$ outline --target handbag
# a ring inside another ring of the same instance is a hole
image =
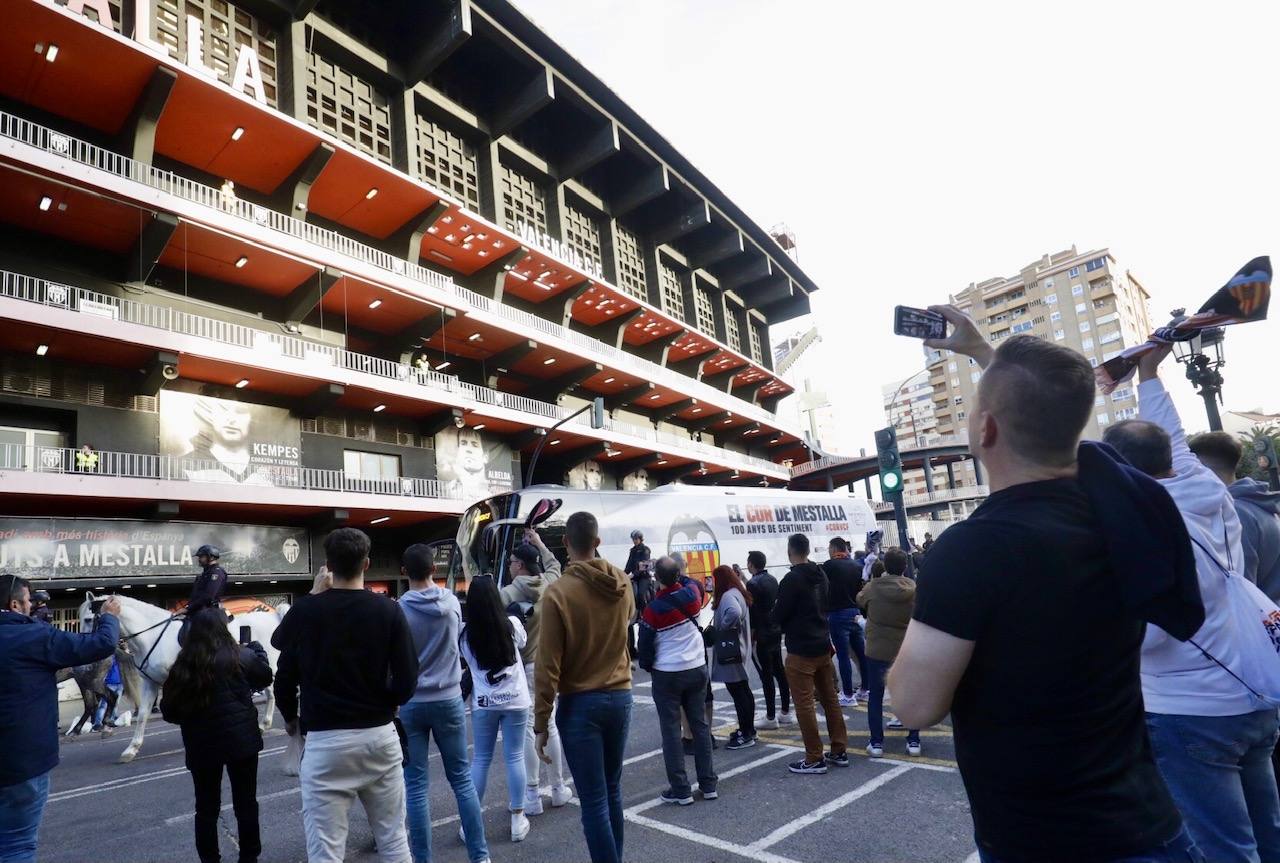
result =
[[[1190,643],[1242,685],[1250,692],[1255,710],[1274,709],[1280,705],[1280,608],[1255,585],[1233,571],[1233,562],[1229,559],[1226,567],[1209,550],[1192,536],[1192,540],[1226,577],[1226,595],[1229,607],[1229,620],[1235,625],[1239,649],[1238,674],[1191,639]]]
[[[740,665],[744,662],[740,639],[741,631],[741,623],[731,626],[715,629],[714,652],[717,665]]]

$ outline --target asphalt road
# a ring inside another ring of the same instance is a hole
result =
[[[777,863],[856,861],[860,863],[970,863],[975,859],[968,806],[955,765],[950,730],[941,726],[924,732],[924,757],[908,758],[902,731],[889,731],[883,760],[866,758],[867,726],[864,708],[844,710],[850,727],[851,766],[818,777],[789,774],[784,764],[799,757],[800,737],[795,726],[760,733],[760,745],[735,752],[715,751],[721,799],[682,807],[661,804],[656,797],[666,786],[656,717],[645,674],[637,671],[634,710],[622,787],[627,811],[626,860]],[[125,766],[115,761],[128,742],[129,728],[105,737],[91,733],[63,743],[61,764],[54,772],[41,837],[42,863],[80,863],[101,858],[134,863],[171,863],[195,859],[192,829],[193,794],[177,727],[153,721],[139,758]],[[586,861],[577,807],[573,803],[531,819],[532,829],[524,843],[511,844],[505,804],[505,778],[496,755],[484,809],[493,861]],[[259,796],[264,850],[261,863],[293,863],[306,859],[297,780],[282,774],[285,739],[278,719],[267,734],[259,768]],[[433,753],[430,798],[435,862],[466,863],[465,848],[458,842],[456,806]],[[353,805],[347,860],[371,863],[378,860],[364,813]],[[222,859],[236,860],[235,827],[227,785],[223,784]],[[726,691],[716,685],[716,735],[722,741],[737,724]],[[757,688],[758,713],[763,716],[763,701]]]

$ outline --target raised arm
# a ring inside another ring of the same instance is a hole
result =
[[[59,669],[95,662],[113,655],[119,635],[119,621],[115,614],[106,611],[106,605],[104,611],[99,618],[97,628],[93,633],[83,634],[69,633],[48,626],[48,639],[45,645],[45,661],[50,668]]]
[[[1171,353],[1172,345],[1167,345],[1143,356],[1139,361],[1139,378],[1138,393],[1140,418],[1158,425],[1169,435],[1172,449],[1172,462],[1175,473],[1181,476],[1199,472],[1217,477],[1190,451],[1180,417],[1159,376],[1158,366]]]

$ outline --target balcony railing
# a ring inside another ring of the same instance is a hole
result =
[[[118,320],[252,350],[265,355],[304,360],[311,366],[339,368],[383,379],[416,384],[430,390],[457,396],[478,406],[497,407],[526,414],[531,425],[550,425],[571,413],[569,408],[461,381],[457,377],[298,338],[197,315],[166,307],[115,297],[17,273],[0,271],[0,296],[114,320]],[[606,419],[606,429],[630,435],[645,441],[701,455],[729,466],[777,473],[783,469],[776,463],[654,429]],[[589,427],[589,418],[579,416],[566,425],[570,427]],[[96,328],[86,324],[86,332]]]
[[[456,284],[451,277],[371,247],[332,231],[232,196],[223,195],[221,191],[121,155],[0,110],[0,135],[52,154],[137,182],[190,202],[224,212],[250,222],[343,255],[395,275],[405,277],[450,294],[473,310],[486,312],[568,342],[589,354],[590,358],[632,371],[647,380],[664,381],[676,391],[733,406],[733,413],[781,428],[778,418],[761,407],[622,350],[529,313],[495,301]],[[786,430],[800,437],[799,431]]]
[[[792,478],[803,476],[829,467],[833,467],[869,458],[874,456],[853,456],[830,455],[797,465],[792,468]],[[900,452],[906,452],[933,448],[968,444],[968,435],[941,435],[931,442],[921,445],[913,441],[905,442],[900,447]]]
[[[989,496],[990,492],[989,487],[985,485],[961,486],[956,488],[936,490],[932,492],[923,492],[905,495],[904,502],[906,506],[916,506]]]
[[[358,478],[339,470],[273,466],[239,478],[218,461],[160,455],[105,451],[95,451],[97,460],[90,465],[78,459],[79,450],[35,445],[0,444],[0,471],[14,471],[168,481],[184,481],[228,485],[384,495],[416,498],[461,499],[437,479],[404,477],[383,479]]]

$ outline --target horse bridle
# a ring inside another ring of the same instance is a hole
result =
[[[140,663],[130,654],[130,659],[136,670],[157,687],[163,687],[162,683],[152,677],[144,670],[152,654],[163,638],[165,632],[170,624],[180,617],[185,617],[185,613],[179,613],[168,617],[164,620],[132,634],[125,634],[123,638],[127,641],[160,627],[165,628],[155,640]]]

